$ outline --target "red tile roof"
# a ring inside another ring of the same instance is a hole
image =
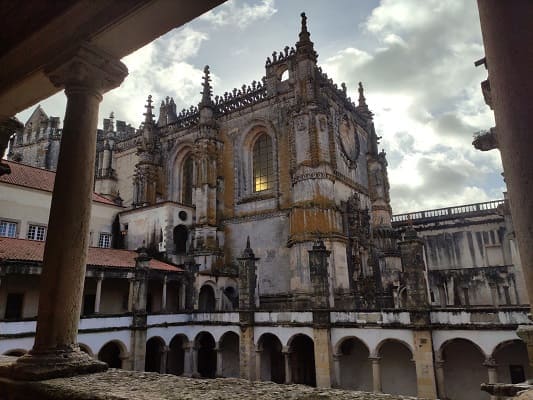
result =
[[[8,164],[12,173],[0,176],[0,182],[49,192],[53,191],[55,176],[55,172],[7,160],[2,160],[2,162]],[[118,206],[116,204],[106,198],[95,193],[93,193],[93,201],[106,204]]]
[[[45,242],[22,239],[0,237],[0,259],[25,261],[43,262],[44,246]],[[128,268],[133,268],[135,265],[135,259],[138,255],[135,251],[114,249],[109,249],[90,247],[88,253],[87,265],[101,267]],[[183,271],[181,268],[153,259],[148,262],[151,269],[175,272]]]

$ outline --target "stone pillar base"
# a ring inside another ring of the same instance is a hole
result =
[[[12,364],[0,366],[0,376],[2,376],[17,380],[33,381],[64,377],[100,372],[104,371],[108,369],[108,365],[104,362],[95,359],[78,349],[74,350],[60,350],[41,352],[32,352],[20,357]]]
[[[524,342],[526,344],[528,353],[528,357],[530,366],[533,366],[533,325],[520,325],[517,330],[516,333]]]

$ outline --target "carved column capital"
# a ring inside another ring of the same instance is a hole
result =
[[[76,88],[83,88],[94,91],[100,98],[104,93],[119,86],[128,74],[128,69],[124,64],[109,54],[89,43],[84,43],[75,50],[69,50],[61,55],[51,64],[45,69],[45,73],[56,87],[65,87],[67,91]]]

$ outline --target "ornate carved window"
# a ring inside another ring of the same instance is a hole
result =
[[[253,149],[253,192],[259,192],[268,190],[273,188],[275,178],[274,175],[273,161],[272,142],[271,138],[267,134],[263,134],[255,141]]]
[[[182,204],[192,205],[193,178],[193,162],[192,157],[188,156],[183,164],[182,179]]]

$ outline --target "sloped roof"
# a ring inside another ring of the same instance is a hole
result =
[[[24,261],[43,262],[44,246],[45,242],[22,239],[0,237],[0,260],[4,259],[9,260]],[[87,266],[122,268],[133,268],[135,265],[135,259],[139,255],[134,251],[128,250],[110,249],[90,247],[88,253]],[[177,272],[184,271],[180,268],[163,262],[158,260],[153,259],[149,261],[150,269],[167,271],[172,272]]]
[[[1,161],[9,165],[12,173],[0,176],[0,182],[49,192],[53,191],[55,176],[55,172],[7,160],[3,160]],[[93,201],[110,205],[119,206],[106,198],[95,193],[93,193]]]

